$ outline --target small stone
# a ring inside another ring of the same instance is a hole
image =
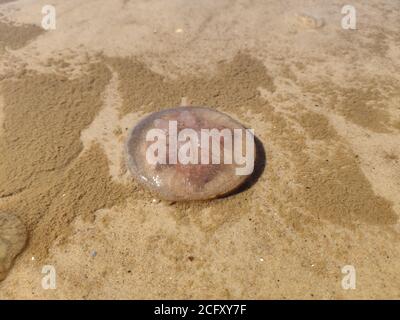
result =
[[[324,21],[322,18],[318,18],[308,15],[304,14],[301,14],[297,15],[297,20],[300,25],[304,28],[311,29],[317,29],[323,27],[324,23]]]

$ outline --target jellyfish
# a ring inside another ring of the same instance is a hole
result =
[[[153,113],[145,117],[130,130],[125,145],[125,150],[128,169],[136,180],[147,188],[160,199],[175,201],[202,200],[217,198],[228,194],[238,189],[251,174],[237,174],[237,169],[239,165],[236,160],[243,156],[243,152],[249,152],[254,163],[254,147],[250,148],[251,141],[255,142],[253,134],[237,121],[226,114],[207,107],[182,106]],[[244,147],[238,151],[238,146]],[[240,139],[239,143],[234,139]]]

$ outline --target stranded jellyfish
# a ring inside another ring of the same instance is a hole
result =
[[[17,217],[11,214],[5,213],[0,213],[0,281],[5,278],[16,256],[21,252],[25,245],[27,237],[27,233],[25,227]]]
[[[226,114],[204,107],[179,107],[153,113],[144,118],[130,131],[126,143],[127,166],[135,179],[148,188],[161,199],[174,201],[187,200],[200,200],[216,198],[227,194],[238,188],[253,171],[255,151],[254,146],[254,136],[251,130],[246,129],[239,123]]]

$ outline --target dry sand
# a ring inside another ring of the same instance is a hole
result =
[[[75,298],[314,298],[333,299],[372,298],[400,298],[400,195],[400,23],[398,17],[400,3],[396,1],[352,1],[357,10],[357,30],[343,30],[340,24],[342,3],[338,1],[292,1],[284,4],[279,1],[197,1],[72,1],[52,1],[57,10],[57,30],[45,31],[40,28],[42,1],[0,1],[0,211],[16,215],[27,228],[29,237],[25,250],[19,255],[5,280],[0,283],[0,298]],[[123,144],[128,129],[147,113],[178,105],[182,97],[189,97],[193,105],[206,105],[227,113],[254,130],[264,149],[266,163],[258,163],[257,180],[240,193],[218,200],[189,203],[160,202],[130,178],[124,163]],[[53,265],[57,272],[57,289],[45,290],[41,287],[42,266]],[[352,264],[356,270],[356,290],[343,290],[341,268]]]

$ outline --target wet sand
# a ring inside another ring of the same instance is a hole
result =
[[[400,298],[400,225],[400,74],[399,2],[393,1],[356,1],[357,30],[341,29],[341,1],[290,1],[289,5],[274,1],[206,1],[190,3],[186,1],[70,1],[53,1],[57,12],[57,30],[44,31],[40,26],[44,1],[0,1],[0,211],[17,216],[27,229],[28,242],[0,286],[0,298],[143,299],[159,298],[236,299],[309,299]],[[146,114],[179,105],[182,97],[189,97],[193,105],[205,105],[226,113],[255,131],[265,154],[265,163],[258,163],[256,180],[241,192],[218,200],[187,203],[161,202],[132,179],[125,166],[123,146],[128,130]],[[41,287],[43,265],[53,265],[57,273],[57,289],[45,290]],[[343,290],[341,268],[350,264],[356,269],[356,290]]]

